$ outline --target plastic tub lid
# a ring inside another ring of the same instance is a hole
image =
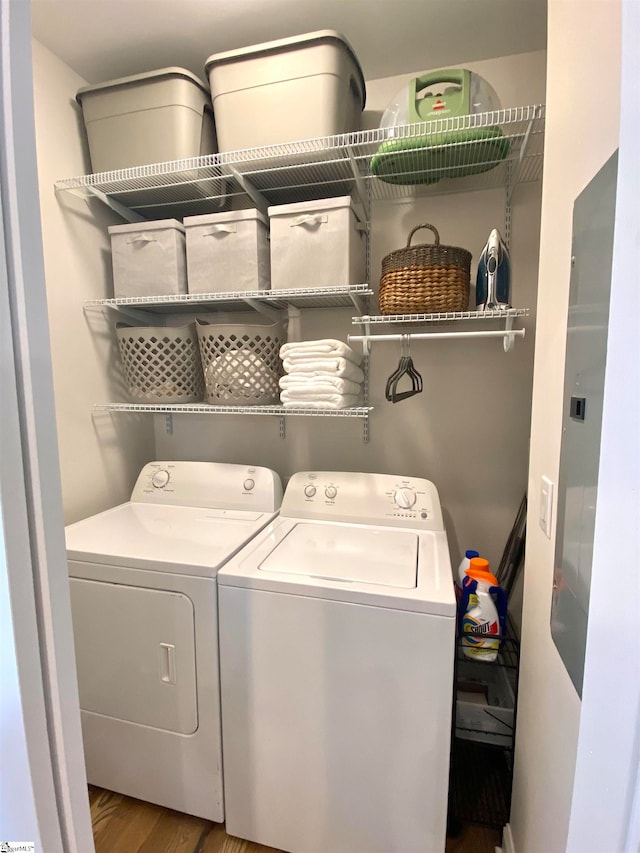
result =
[[[234,210],[223,212],[208,214],[203,214],[185,217],[183,221],[185,228],[217,223],[228,223],[242,221],[257,220],[268,228],[268,220],[258,209],[245,209],[243,210]]]
[[[86,86],[79,89],[76,94],[76,101],[81,104],[83,95],[94,93],[103,90],[141,83],[157,78],[170,77],[181,77],[195,83],[205,94],[210,95],[209,87],[204,83],[194,74],[186,69],[178,67],[168,67],[165,68],[142,73]]]
[[[272,206],[268,207],[268,214],[270,219],[280,216],[299,214],[313,213],[325,210],[336,210],[349,208],[357,219],[359,223],[366,223],[366,217],[362,205],[354,200],[351,196],[340,196],[302,202],[297,202]]]
[[[297,47],[309,43],[325,41],[336,41],[341,43],[347,50],[351,56],[358,71],[362,88],[362,109],[366,101],[366,92],[364,76],[355,52],[345,37],[336,31],[332,30],[321,30],[296,36],[285,38],[211,55],[205,62],[205,71],[208,76],[211,67],[216,64],[220,64],[256,55],[280,52],[284,49]]]
[[[296,202],[272,206],[268,206],[268,213],[269,217],[319,211],[333,209],[352,208],[357,215],[354,202],[351,196],[341,196],[301,202]]]
[[[112,226],[108,227],[108,234],[118,234],[145,231],[167,229],[174,229],[184,233],[184,228],[181,222],[176,219],[163,219],[165,220],[144,221]]]

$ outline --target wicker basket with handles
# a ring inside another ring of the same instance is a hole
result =
[[[383,258],[381,278],[378,299],[380,313],[384,315],[419,313],[435,313],[463,311],[467,309],[469,298],[471,253],[461,247],[441,245],[438,231],[432,224],[424,223],[413,228],[409,234],[406,247],[392,252]],[[411,246],[412,237],[419,229],[430,229],[435,236],[435,243]]]

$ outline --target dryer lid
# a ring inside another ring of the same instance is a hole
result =
[[[273,514],[247,511],[144,504],[129,502],[66,527],[67,559],[208,577],[215,577],[218,568],[239,550],[273,518]]]
[[[410,589],[417,587],[418,537],[414,532],[331,525],[320,525],[302,522],[295,525],[284,539],[258,566],[261,571],[305,576],[328,580]]]

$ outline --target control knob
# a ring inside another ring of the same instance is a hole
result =
[[[168,470],[161,469],[154,472],[151,479],[152,484],[154,488],[164,488],[169,481],[170,477]]]
[[[397,507],[404,509],[410,509],[416,502],[416,494],[412,489],[406,488],[400,488],[395,491],[393,498]]]
[[[248,478],[243,482],[243,487],[245,491],[250,491],[254,488],[255,484],[255,482],[252,478]]]
[[[334,500],[337,495],[337,491],[336,487],[332,486],[327,486],[325,489],[325,495],[327,499]]]
[[[309,498],[313,497],[316,493],[316,488],[314,485],[310,484],[305,487],[304,492],[305,496]]]

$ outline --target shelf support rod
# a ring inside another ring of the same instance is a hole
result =
[[[271,320],[272,322],[276,322],[280,320],[280,313],[278,309],[275,309],[263,303],[259,299],[249,298],[244,298],[243,301],[251,308]]]
[[[267,216],[269,203],[265,197],[244,174],[240,172],[231,165],[226,165],[233,177],[238,183],[243,191],[251,199],[255,206],[263,215]]]
[[[356,192],[360,202],[364,210],[366,219],[368,220],[370,215],[369,204],[369,197],[364,179],[362,177],[359,171],[356,159],[351,148],[347,148],[347,153],[355,184]]]
[[[89,194],[99,200],[104,204],[117,213],[126,221],[130,223],[144,222],[148,220],[143,216],[139,214],[92,186],[87,186],[86,188]]]
[[[503,331],[499,330],[462,332],[451,332],[396,334],[389,334],[373,335],[369,334],[359,335],[348,335],[346,340],[350,343],[355,342],[362,342],[364,348],[376,342],[400,342],[404,340],[427,340],[471,338],[501,338],[505,341],[517,337],[525,337],[525,329],[512,330],[508,328]],[[508,326],[511,318],[506,318]]]
[[[107,305],[85,305],[84,310],[86,311],[92,308],[99,308],[103,310],[106,307],[129,319],[137,323],[145,323],[149,325],[163,325],[157,314],[128,306],[109,304]]]
[[[515,191],[518,184],[523,163],[535,119],[531,118],[524,135],[517,162],[510,176],[507,191],[507,206],[511,208]]]
[[[349,295],[350,299],[356,310],[359,315],[366,315],[366,309],[365,302],[362,297],[358,294],[350,291]]]

